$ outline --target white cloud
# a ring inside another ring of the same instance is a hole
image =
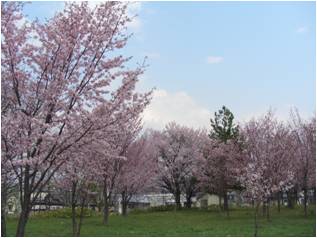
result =
[[[298,27],[296,30],[297,33],[306,33],[308,31],[308,27],[304,26],[300,26],[302,27]]]
[[[145,110],[143,114],[144,128],[163,129],[167,123],[174,121],[179,124],[198,129],[199,128],[203,128],[210,129],[210,118],[214,117],[213,113],[219,109],[221,105],[210,105],[210,110],[201,105],[185,92],[184,91],[170,92],[163,89],[159,89],[154,91],[153,99],[149,106]],[[266,105],[268,106],[259,106],[258,108],[248,107],[238,108],[240,107],[229,107],[235,115],[235,123],[243,124],[254,118],[256,119],[266,114],[269,109],[272,109],[275,113],[276,118],[281,121],[287,122],[289,119],[289,112],[293,105],[284,105],[272,106]],[[312,113],[301,112],[302,118],[311,118]]]
[[[200,105],[191,97],[185,92],[181,91],[173,93],[162,89],[159,89],[154,91],[153,99],[149,106],[146,109],[143,114],[143,120],[146,128],[162,129],[168,122],[174,121],[182,125],[197,128],[209,128],[209,121],[211,117],[211,113],[205,108]]]
[[[213,64],[220,63],[224,61],[224,58],[220,56],[208,56],[207,59],[207,63],[209,64]]]

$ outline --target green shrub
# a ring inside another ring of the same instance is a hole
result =
[[[182,210],[199,210],[200,208],[192,205],[192,207],[191,208],[183,207],[182,206]]]
[[[63,208],[54,210],[44,211],[36,212],[32,213],[32,217],[47,218],[53,217],[56,218],[71,218],[72,216],[72,209],[68,207],[67,208]],[[90,217],[96,213],[96,212],[88,208],[84,208],[83,212],[83,216],[86,217]],[[79,217],[80,213],[80,208],[76,208],[76,216]]]
[[[157,206],[148,208],[147,210],[151,212],[156,212],[171,211],[176,210],[176,205],[160,205],[162,206]]]
[[[150,210],[146,209],[135,208],[130,211],[129,212],[129,213],[136,214],[141,214],[149,211]]]
[[[176,205],[163,205],[161,206],[157,206],[148,208],[147,211],[154,212],[172,211],[178,210],[176,208]],[[180,210],[197,210],[200,208],[192,206],[194,207],[189,208],[185,207],[181,207]]]
[[[219,205],[213,204],[211,205],[209,205],[207,209],[207,210],[212,211],[221,211],[221,209]]]

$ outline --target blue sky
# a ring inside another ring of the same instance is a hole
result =
[[[296,106],[304,117],[309,117],[315,113],[315,95],[316,63],[315,54],[316,50],[315,37],[315,2],[143,2],[134,4],[131,11],[140,14],[131,25],[129,29],[135,33],[129,42],[124,52],[127,56],[133,54],[135,62],[141,62],[144,56],[149,56],[149,67],[141,80],[139,88],[144,91],[156,86],[153,103],[143,116],[147,126],[159,128],[169,121],[173,120],[191,126],[203,126],[208,127],[210,115],[224,104],[234,112],[238,121],[243,121],[262,114],[271,107],[276,110],[276,115],[282,119],[287,119],[290,106]],[[48,18],[63,6],[63,2],[35,2],[25,7],[25,12],[32,18],[37,17],[41,20]]]

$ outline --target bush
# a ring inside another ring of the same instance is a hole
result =
[[[200,208],[192,205],[192,207],[191,208],[183,207],[182,206],[182,210],[200,210]]]
[[[219,205],[213,204],[211,205],[209,205],[207,209],[207,210],[212,211],[218,211],[216,212],[221,211],[221,209]]]
[[[176,205],[162,205],[160,206],[150,207],[148,210],[148,211],[153,212],[158,212],[171,211],[176,210]]]
[[[72,209],[68,207],[67,208],[63,208],[54,210],[44,211],[36,212],[32,213],[32,217],[44,218],[48,218],[52,217],[57,218],[71,218],[72,216]],[[88,208],[84,208],[83,213],[83,217],[90,217],[96,213],[92,210]],[[76,208],[76,216],[79,217],[80,213],[80,208]]]
[[[128,213],[135,214],[140,214],[150,211],[148,209],[135,208],[131,209]]]

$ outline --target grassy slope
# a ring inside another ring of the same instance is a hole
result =
[[[111,216],[108,227],[101,224],[101,216],[95,216],[85,219],[81,234],[83,236],[253,236],[253,211],[249,209],[232,210],[229,219],[223,214],[217,212],[192,210],[173,212],[152,212],[129,214],[127,218],[115,215]],[[271,221],[267,222],[265,218],[260,218],[259,236],[315,236],[315,209],[311,208],[308,219],[304,219],[302,209],[297,209],[291,210],[284,208],[279,215],[276,211],[271,211]],[[26,236],[71,236],[71,220],[63,218],[31,218],[27,226]],[[8,235],[13,237],[17,223],[16,219],[9,219],[8,224]]]

